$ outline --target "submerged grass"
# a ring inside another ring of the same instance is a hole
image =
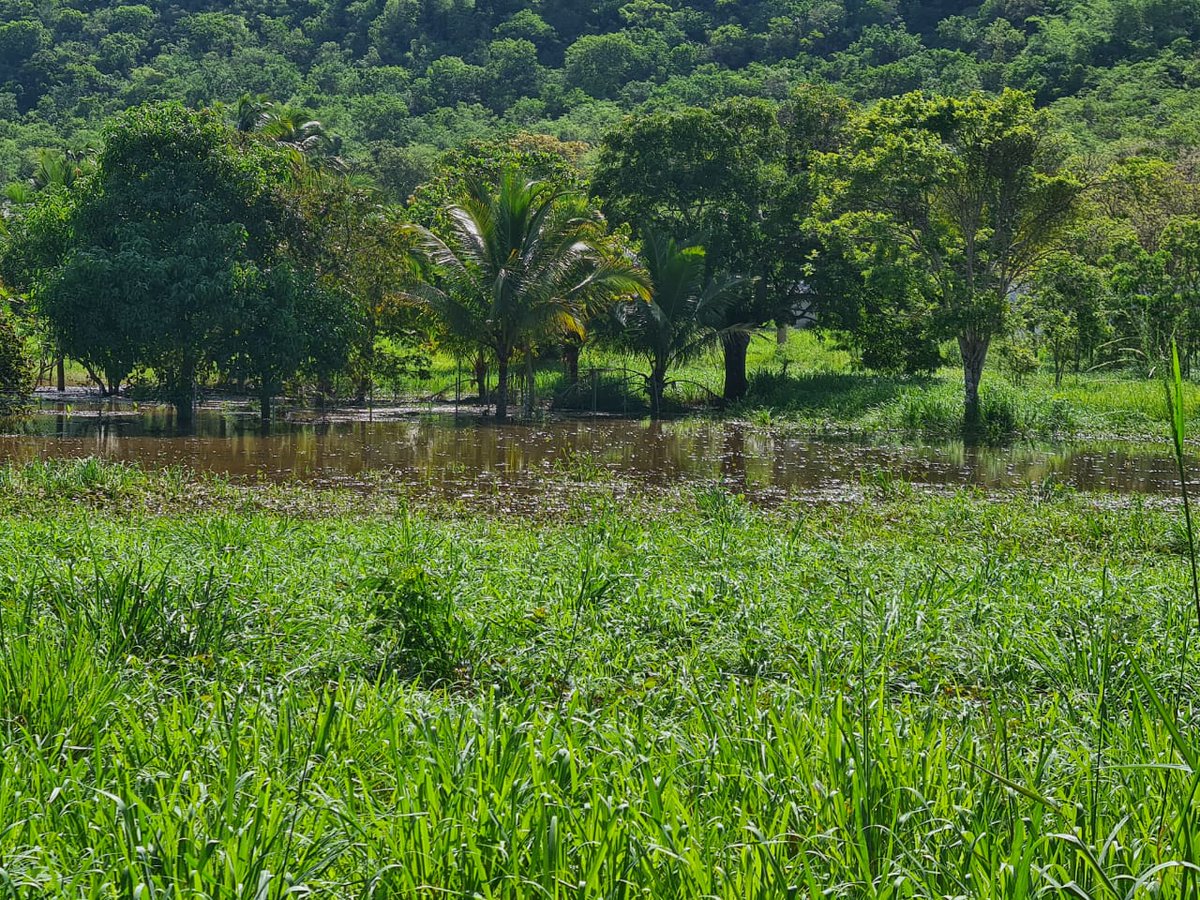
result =
[[[217,898],[346,897],[1196,897],[1200,887],[1197,649],[1188,570],[1173,509],[1051,490],[1000,499],[970,492],[934,497],[882,483],[860,504],[763,510],[712,486],[679,497],[676,507],[591,496],[586,516],[534,520],[385,507],[333,492],[301,512],[238,502],[234,488],[118,467],[51,464],[0,475],[0,896]],[[224,492],[221,512],[201,511],[192,491]]]

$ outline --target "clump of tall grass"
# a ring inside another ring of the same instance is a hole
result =
[[[980,397],[980,436],[990,442],[998,443],[1017,437],[1052,437],[1071,433],[1075,420],[1074,408],[1065,400],[1029,395],[1004,385],[983,387]],[[964,406],[961,389],[951,384],[928,389],[906,391],[881,411],[881,420],[892,427],[938,436],[962,434],[964,427]]]
[[[108,570],[98,567],[81,574],[69,569],[65,574],[46,578],[36,589],[42,603],[66,633],[87,636],[97,652],[118,660],[130,657],[183,660],[199,657],[222,658],[240,623],[231,603],[229,586],[210,572],[187,583],[173,579],[167,572],[149,573],[142,562],[133,562]],[[27,608],[33,610],[37,608],[32,602]]]
[[[37,460],[18,466],[0,466],[0,488],[11,497],[24,497],[52,502],[56,501],[89,500],[110,501],[143,494],[151,488],[163,494],[179,493],[189,481],[189,474],[177,466],[152,472],[137,465],[104,460],[96,457],[77,459],[55,459]]]
[[[430,684],[445,684],[453,679],[463,658],[467,637],[464,626],[457,616],[452,597],[438,585],[435,578],[421,568],[411,568],[398,573],[371,576],[363,580],[361,588],[369,594],[370,617],[367,632],[382,658],[379,669],[382,675],[419,679]]]

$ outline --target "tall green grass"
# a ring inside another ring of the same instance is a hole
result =
[[[56,495],[85,482],[126,484],[117,497],[47,504],[39,516],[18,496],[0,502],[0,897],[347,897],[1191,897],[1197,892],[1195,643],[1187,558],[1179,554],[1176,509],[1054,491],[1002,498],[880,490],[860,504],[763,510],[711,486],[665,501],[597,499],[585,514],[537,520],[338,505],[295,512],[128,504],[130,495],[161,496],[151,474],[79,472]],[[41,474],[4,475],[25,491]]]

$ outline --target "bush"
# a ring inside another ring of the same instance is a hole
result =
[[[391,390],[394,396],[399,394],[407,382],[414,380],[425,382],[429,380],[432,374],[432,358],[428,347],[415,343],[407,343],[387,337],[380,337],[375,342],[374,348],[375,354],[372,374],[376,383]]]
[[[1031,397],[1004,386],[992,386],[982,389],[980,397],[981,436],[986,442],[999,443],[1020,435],[1050,436],[1070,431],[1075,419],[1073,407],[1065,400]],[[893,427],[940,436],[960,434],[964,426],[964,404],[961,389],[956,385],[945,385],[934,389],[903,392],[886,414],[884,419]]]
[[[0,310],[0,419],[22,413],[27,409],[34,382],[33,366],[25,351],[23,340],[15,329],[11,314]]]
[[[1024,343],[1010,342],[1001,347],[999,353],[999,361],[1002,371],[1018,386],[1022,385],[1025,379],[1039,370],[1040,364],[1037,356],[1031,347]]]

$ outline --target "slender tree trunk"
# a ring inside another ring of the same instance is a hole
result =
[[[496,410],[495,419],[502,422],[508,419],[508,405],[509,359],[507,354],[498,354],[497,366],[498,370],[498,380],[496,390]]]
[[[747,353],[750,341],[750,335],[744,332],[734,332],[724,336],[722,340],[724,352],[725,379],[723,396],[726,401],[735,401],[744,397],[748,389],[748,383],[746,371]]]
[[[64,355],[60,353],[56,360],[57,391],[62,394],[66,389],[65,368],[65,360]]]
[[[525,373],[526,391],[524,401],[524,415],[527,420],[533,417],[536,398],[535,396],[536,384],[533,353],[531,349],[527,349],[525,355]]]
[[[265,383],[260,388],[260,406],[261,422],[265,426],[270,423],[272,415],[272,408],[273,392],[269,384]]]
[[[568,383],[574,385],[578,383],[579,377],[579,363],[581,352],[581,347],[573,343],[567,343],[564,349],[563,358],[567,372]]]
[[[777,323],[776,336],[777,344],[781,346],[786,345],[789,339],[789,327],[787,323]]]
[[[976,432],[981,424],[981,412],[979,394],[979,388],[991,339],[970,332],[959,337],[959,344],[963,362],[964,378],[964,419],[965,431],[969,434]]]
[[[478,396],[481,403],[486,402],[487,394],[488,364],[486,358],[481,352],[476,358],[474,364],[474,377],[478,392]]]
[[[107,382],[89,365],[85,363],[84,366],[92,382],[96,384],[102,397],[106,397],[110,395],[110,391]]]
[[[665,384],[665,371],[656,367],[652,372],[649,381],[649,389],[652,420],[657,421],[662,418],[662,407]]]

